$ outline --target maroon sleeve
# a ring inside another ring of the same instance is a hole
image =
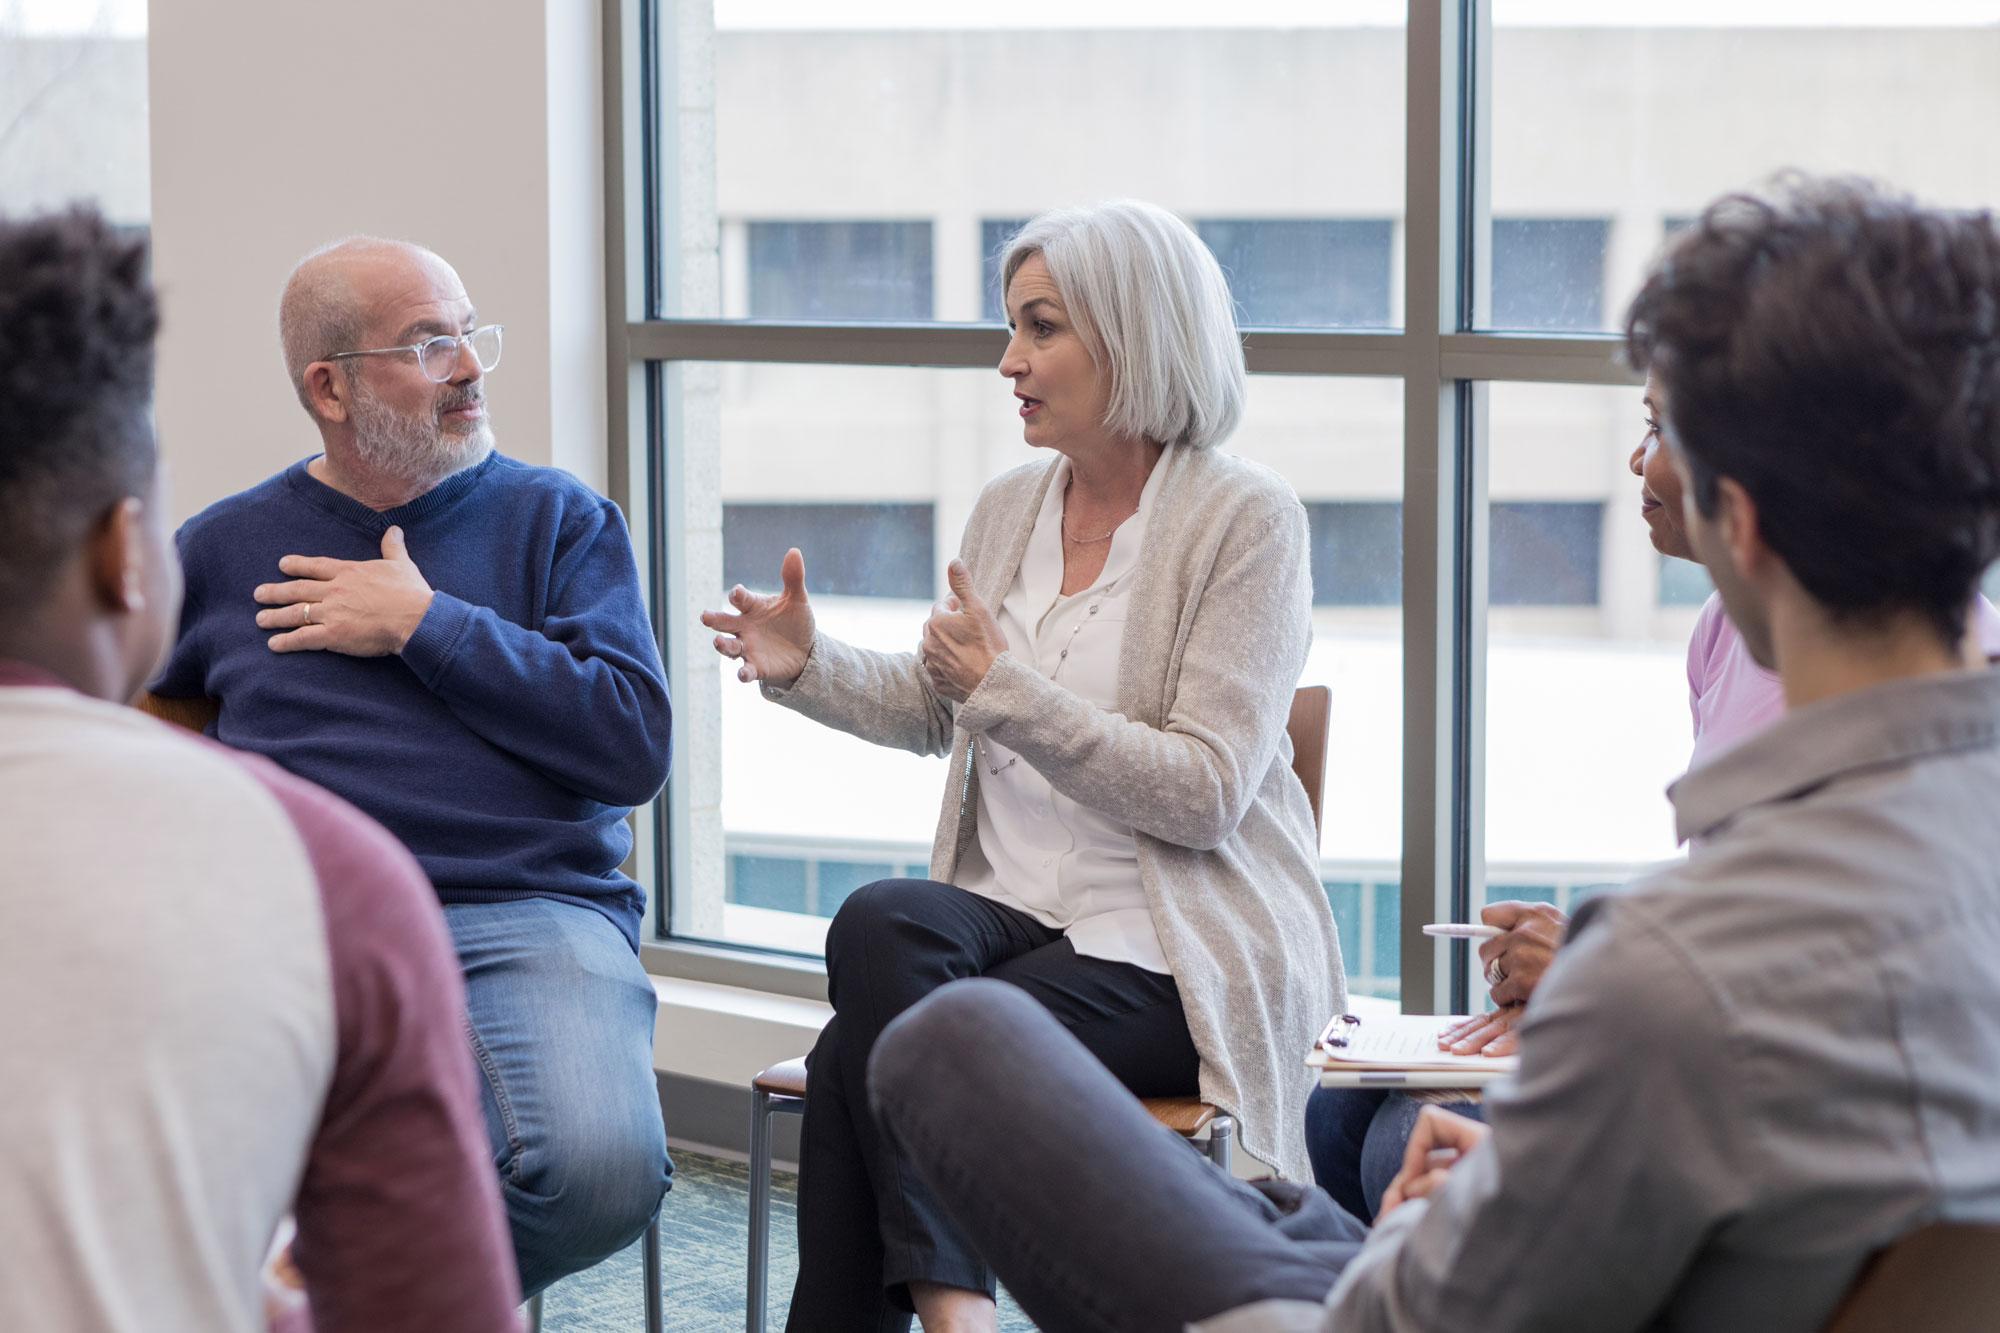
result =
[[[518,1282],[467,1037],[462,980],[433,890],[412,857],[384,829],[341,800],[261,759],[234,753],[284,806],[306,845],[320,888],[331,961],[338,1039],[336,1069],[300,1184],[293,1258],[304,1277],[317,1333],[399,1330],[482,1333],[517,1327]]]

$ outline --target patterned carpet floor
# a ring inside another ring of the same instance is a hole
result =
[[[665,1204],[662,1252],[665,1291],[664,1324],[667,1329],[711,1333],[744,1328],[748,1218],[748,1168],[741,1163],[676,1149],[674,1184]],[[644,1328],[641,1249],[637,1243],[593,1269],[561,1281],[545,1293],[543,1333],[630,1333]],[[796,1176],[780,1171],[775,1179],[767,1328],[782,1331],[797,1264],[795,1222]],[[999,1327],[1007,1333],[1031,1333],[1034,1326],[1002,1292]]]

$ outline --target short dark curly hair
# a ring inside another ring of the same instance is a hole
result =
[[[1790,175],[1762,191],[1723,197],[1667,247],[1629,309],[1625,334],[1632,362],[1658,371],[1665,387],[1669,439],[1687,463],[1694,500],[1704,516],[1715,513],[1720,477],[1734,478],[1756,503],[1763,536],[1806,591],[1840,619],[1876,620],[1896,612],[1921,611],[1951,643],[1961,638],[1976,584],[2000,551],[2000,234],[1990,213],[1929,209],[1868,181]]]
[[[147,240],[115,228],[94,209],[80,206],[64,212],[0,221],[0,534],[0,615],[18,614],[46,594],[47,585],[99,517],[122,498],[149,494],[157,462],[150,414],[158,308],[149,273]]]

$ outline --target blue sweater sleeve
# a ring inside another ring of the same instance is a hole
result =
[[[663,669],[640,592],[630,541],[621,513],[606,500],[565,523],[555,551],[546,612],[540,630],[528,628],[441,591],[400,655],[413,672],[471,731],[580,795],[613,806],[632,807],[650,800],[665,783],[671,760],[671,712]]]

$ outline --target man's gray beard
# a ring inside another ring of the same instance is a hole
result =
[[[353,384],[354,449],[363,463],[376,472],[426,491],[451,475],[482,462],[496,446],[489,421],[482,415],[473,429],[462,434],[449,431],[431,415],[404,415],[385,405],[358,377]]]

